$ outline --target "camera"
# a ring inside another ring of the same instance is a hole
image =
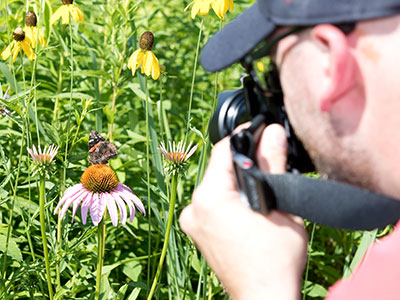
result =
[[[273,67],[271,62],[271,67],[269,71],[264,73],[263,83],[259,80],[253,69],[248,69],[249,74],[243,78],[243,88],[234,90],[224,91],[218,95],[218,105],[209,125],[209,136],[213,144],[217,143],[219,140],[231,134],[237,126],[247,121],[252,121],[258,116],[263,115],[262,122],[266,125],[274,123],[279,123],[285,128],[287,137],[287,171],[294,173],[305,173],[314,171],[315,168],[301,142],[296,136],[287,116],[283,101],[283,94],[280,86],[279,75],[277,69]]]

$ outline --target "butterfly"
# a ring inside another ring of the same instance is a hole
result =
[[[89,161],[93,164],[107,164],[109,159],[117,157],[117,150],[115,145],[103,138],[97,131],[93,130],[90,132],[88,145],[89,147],[89,152],[90,156]]]

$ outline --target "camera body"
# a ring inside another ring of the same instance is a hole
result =
[[[283,95],[280,86],[278,74],[269,73],[265,75],[265,81],[268,89],[261,88],[259,83],[255,80],[255,76],[247,76],[243,78],[243,88],[221,92],[218,96],[218,104],[215,113],[210,121],[209,128],[210,139],[214,144],[226,136],[230,135],[237,126],[247,121],[251,121],[259,115],[263,115],[265,121],[265,125],[276,123],[280,124],[285,128],[287,137],[287,172],[300,173],[313,172],[315,168],[301,142],[296,136],[287,116],[283,101]]]

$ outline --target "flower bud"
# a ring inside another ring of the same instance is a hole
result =
[[[13,33],[14,40],[19,41],[23,41],[25,38],[25,32],[21,29],[23,28],[18,27]]]
[[[154,36],[152,32],[148,31],[145,31],[141,36],[139,41],[139,45],[140,49],[145,50],[151,50],[154,43]]]
[[[34,11],[30,11],[26,13],[25,18],[25,25],[28,26],[35,27],[37,24],[37,17]]]

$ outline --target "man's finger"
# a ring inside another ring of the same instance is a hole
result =
[[[271,124],[265,129],[263,133],[258,147],[257,156],[258,163],[261,171],[275,174],[284,173],[286,169],[287,142],[285,129],[281,125],[277,124]]]

